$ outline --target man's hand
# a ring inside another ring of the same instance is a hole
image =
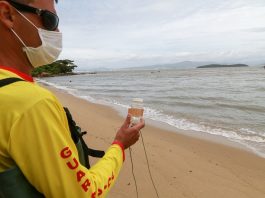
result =
[[[114,141],[118,141],[123,144],[124,148],[125,149],[126,149],[137,142],[140,136],[140,131],[145,125],[145,123],[143,119],[141,119],[139,123],[131,127],[130,125],[131,115],[128,114],[126,119],[124,123],[120,129],[119,129],[117,133]]]

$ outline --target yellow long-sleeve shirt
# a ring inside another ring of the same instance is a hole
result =
[[[71,138],[67,120],[64,110],[53,94],[34,83],[32,78],[24,74],[7,67],[0,67],[0,79],[11,77],[18,77],[30,82],[17,82],[4,87],[0,88],[0,173],[16,165],[19,167],[27,179],[36,189],[47,197],[57,198],[58,197],[71,198],[76,197],[80,198],[85,197],[105,197],[117,178],[123,163],[124,153],[122,145],[116,144],[111,145],[106,152],[105,156],[94,165],[89,170],[80,164],[78,160],[78,152]]]

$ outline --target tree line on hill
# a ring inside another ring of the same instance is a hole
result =
[[[65,59],[63,60],[58,60],[50,64],[46,65],[36,68],[32,71],[32,76],[35,77],[47,77],[63,75],[72,75],[74,74],[73,71],[77,66],[78,65],[75,65],[73,60]]]
[[[199,66],[196,68],[211,68],[226,67],[248,67],[248,65],[244,64],[233,64],[229,65],[219,64],[210,64],[208,65]]]

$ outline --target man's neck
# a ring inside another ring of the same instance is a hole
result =
[[[12,53],[6,54],[1,54],[0,52],[0,65],[10,67],[19,71],[30,76],[31,76],[32,66],[31,68],[30,64],[26,58],[26,56],[24,60],[21,60],[21,56],[19,57],[15,54],[11,52]]]

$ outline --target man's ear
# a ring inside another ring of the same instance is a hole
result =
[[[13,28],[15,15],[14,9],[8,2],[4,1],[0,1],[0,23],[3,23],[1,24],[9,29]]]

